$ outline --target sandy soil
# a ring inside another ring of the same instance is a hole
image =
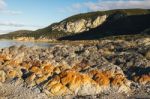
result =
[[[137,90],[137,92],[130,96],[129,94],[129,96],[122,94],[110,93],[112,94],[106,95],[108,94],[103,94],[96,96],[78,96],[74,97],[72,96],[58,97],[54,97],[48,98],[45,94],[40,92],[40,90],[36,89],[33,90],[29,88],[23,86],[22,82],[20,81],[16,81],[18,82],[15,82],[0,84],[0,99],[150,99],[150,94],[148,94],[143,90],[145,89],[141,89]]]
[[[39,92],[41,91],[37,89],[33,90],[30,89],[25,87],[21,84],[21,81],[19,81],[16,83],[17,82],[13,83],[15,82],[1,84],[0,87],[0,99],[48,99],[46,95],[42,93]]]

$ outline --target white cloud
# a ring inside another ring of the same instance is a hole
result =
[[[4,0],[0,0],[0,10],[3,10],[6,6],[6,2],[5,4]]]
[[[96,2],[86,2],[80,5],[84,6],[82,7],[87,7],[88,9],[92,11],[103,10],[117,9],[121,9],[134,8],[144,8],[142,9],[146,8],[150,8],[150,0],[115,0],[117,1],[109,0],[100,0]]]
[[[81,7],[83,6],[79,3],[75,3],[77,4],[73,4],[72,7],[72,8],[77,9],[83,8]]]
[[[20,11],[9,10],[7,9],[7,5],[5,1],[6,0],[0,0],[0,14],[4,14],[13,15],[18,15],[23,13]]]
[[[22,24],[12,21],[7,21],[5,22],[0,22],[0,26],[9,26],[18,27],[22,27],[26,25]]]
[[[5,26],[9,27],[7,26],[14,27],[33,27],[37,28],[38,27],[42,27],[42,26],[30,24],[24,24],[20,22],[12,21],[0,21],[0,26],[3,27],[3,26],[7,27]]]
[[[0,34],[4,34],[15,31],[20,30],[37,30],[37,29],[45,27],[46,26],[42,26],[30,24],[24,24],[17,22],[11,21],[7,21],[5,22],[0,22]]]
[[[0,30],[0,34],[5,34],[13,31],[14,30]]]
[[[19,15],[23,13],[20,11],[7,10],[2,10],[1,13],[11,15]]]
[[[63,9],[62,8],[63,12],[69,12],[67,11],[73,12],[77,12],[78,10],[78,14],[80,12],[85,12],[82,10],[86,10],[85,9],[89,11],[101,11],[106,10],[117,9],[121,9],[136,8],[144,8],[142,9],[150,8],[150,0],[98,0],[95,2],[89,1],[82,3],[78,3],[74,4],[69,7],[67,7]]]

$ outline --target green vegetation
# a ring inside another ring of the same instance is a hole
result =
[[[18,30],[20,31],[10,32],[11,33],[1,35],[0,38],[3,39],[3,38],[6,39],[12,39],[16,37],[21,37],[26,35],[29,34],[29,35],[32,34],[33,31],[25,30]]]
[[[150,25],[150,14],[145,14],[141,15],[133,15],[120,17],[116,19],[117,18],[115,17],[119,15],[115,15],[109,17],[106,22],[102,24],[102,25],[89,31],[86,31],[82,33],[71,35],[64,37],[58,39],[61,40],[94,40],[110,36],[128,35],[133,35],[142,34],[146,32],[148,34],[150,34],[149,32],[150,30],[149,31]]]
[[[45,28],[34,31],[23,30],[19,31],[12,32],[8,34],[6,34],[0,35],[0,39],[11,39],[19,37],[34,37],[35,39],[44,38],[51,39],[70,40],[72,39],[77,40],[88,39],[86,40],[93,39],[97,39],[102,38],[106,36],[124,35],[131,34],[136,34],[140,33],[145,32],[148,34],[150,33],[150,10],[148,9],[117,9],[119,10],[102,11],[92,12],[75,15],[65,19],[62,21],[61,22],[65,21],[66,22],[71,21],[75,21],[79,19],[94,19],[98,16],[103,15],[107,15],[109,16],[106,22],[99,27],[96,28],[91,30],[92,31],[85,32],[75,35],[73,34],[75,33],[66,33],[62,31],[52,30],[52,27],[55,25],[60,24],[60,21],[59,23],[55,23]],[[116,19],[114,17],[118,15],[125,15],[122,17],[120,17]]]
[[[92,12],[80,14],[72,16],[62,21],[75,21],[79,19],[90,19],[88,18],[93,19],[94,19],[98,16],[103,15],[111,15],[115,13],[117,13],[129,15],[135,15],[146,14],[150,14],[150,10],[148,9],[120,9],[116,10],[102,11]]]
[[[148,34],[136,34],[132,35],[122,35],[114,36],[110,36],[99,39],[100,40],[108,39],[113,40],[124,40],[129,41],[133,40],[133,41],[138,39],[150,37],[150,35]]]

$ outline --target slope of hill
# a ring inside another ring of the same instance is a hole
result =
[[[128,15],[134,15],[149,14],[150,13],[150,9],[117,9],[115,10],[101,11],[92,12],[79,14],[77,15],[72,16],[62,21],[75,21],[79,19],[85,19],[92,18],[93,19],[97,17],[97,16],[106,15],[110,15],[116,13],[120,13]]]
[[[25,30],[19,30],[17,31],[11,32],[7,34],[0,35],[0,38],[9,39],[13,39],[15,37],[19,37],[28,35],[32,34],[33,31]]]
[[[16,31],[12,33],[5,34],[0,36],[1,40],[2,38],[6,39],[5,38],[9,39],[21,37],[33,37],[36,39],[46,38],[47,39],[56,39],[63,40],[68,39],[66,40],[75,39],[97,39],[104,36],[118,35],[123,34],[136,34],[141,32],[145,30],[150,27],[149,23],[150,19],[150,10],[146,9],[121,9],[117,10],[103,11],[92,12],[75,15],[65,19],[58,23],[55,23],[45,28],[34,31]]]
[[[113,17],[116,17],[114,16],[112,17],[110,16],[105,23],[89,31],[83,32],[82,33],[73,35],[60,38],[60,40],[84,40],[93,39],[97,39],[109,36],[124,35],[130,35],[144,33],[145,30],[145,33],[150,34],[147,29],[150,28],[150,14],[145,14],[147,15],[135,15],[122,17],[115,20],[114,19]]]

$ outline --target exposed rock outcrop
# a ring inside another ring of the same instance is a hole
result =
[[[107,17],[107,15],[102,15],[104,16],[99,16],[93,20],[89,18],[90,19],[80,19],[75,21],[71,21],[65,22],[67,21],[62,21],[62,22],[52,27],[52,30],[56,30],[66,32],[75,33],[79,33],[85,31],[87,31],[92,28],[95,28],[100,25],[103,24],[103,21],[104,23]]]
[[[150,66],[149,68],[150,60],[144,55],[150,47],[147,42],[143,42],[139,39],[135,41],[130,41],[118,40],[114,41],[110,40],[102,40],[99,44],[93,45],[82,45],[84,44],[76,45],[56,45],[50,48],[46,48],[30,47],[22,46],[18,47],[14,46],[6,48],[0,50],[0,82],[3,83],[11,81],[24,80],[24,85],[32,89],[37,88],[42,92],[50,97],[61,96],[73,95],[71,96],[83,96],[92,95],[90,96],[98,95],[104,93],[108,94],[113,92],[126,94],[130,95],[134,90],[138,90],[139,87],[135,85],[142,86],[149,86],[150,82]],[[145,93],[150,93],[147,88]]]
[[[19,38],[15,38],[15,40],[24,41],[34,41],[36,39],[33,37],[17,37]]]

